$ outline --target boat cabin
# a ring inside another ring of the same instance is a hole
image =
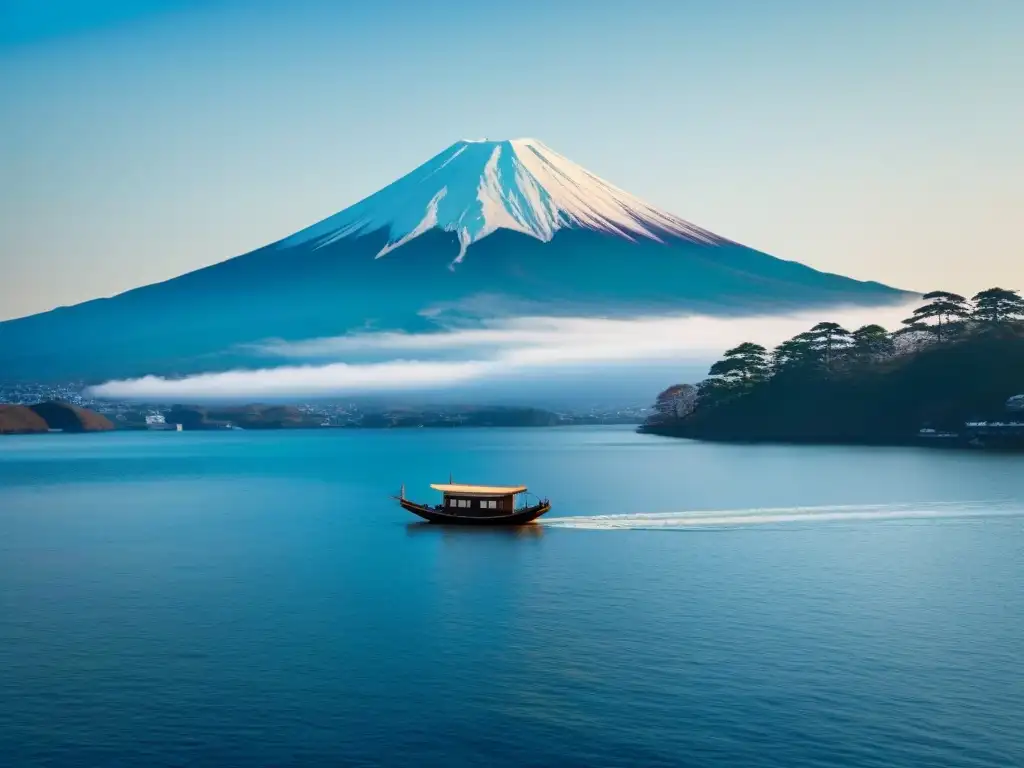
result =
[[[452,515],[463,515],[477,517],[509,515],[516,511],[516,496],[527,491],[526,486],[484,486],[453,484],[433,484],[431,488],[441,492],[443,496],[442,506],[445,512]]]
[[[437,505],[421,504],[406,498],[404,483],[398,496],[394,497],[404,509],[432,523],[485,526],[502,525],[524,525],[532,522],[550,510],[550,502],[546,499],[534,499],[535,503],[528,503],[527,486],[485,486],[457,484],[450,479],[448,484],[434,484],[430,487],[442,494],[442,503]]]

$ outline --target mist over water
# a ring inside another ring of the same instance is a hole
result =
[[[671,383],[699,380],[727,348],[748,340],[771,347],[827,318],[853,328],[872,322],[894,327],[909,313],[912,302],[876,307],[835,306],[788,313],[729,316],[691,314],[616,318],[598,317],[514,317],[479,319],[473,327],[439,325],[428,333],[365,332],[288,342],[274,339],[253,347],[263,356],[259,367],[199,374],[178,378],[155,376],[103,383],[89,389],[93,396],[167,402],[378,394],[428,394],[448,398],[511,399],[519,404],[566,398],[568,392],[580,397],[607,397],[645,401]]]

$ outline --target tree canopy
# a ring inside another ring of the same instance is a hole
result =
[[[710,368],[708,377],[698,384],[693,411],[677,419],[681,432],[689,436],[720,436],[819,439],[871,439],[917,432],[922,423],[951,423],[1001,408],[1009,397],[1024,393],[1024,300],[1017,291],[992,287],[969,300],[944,290],[927,293],[902,330],[891,333],[879,324],[867,324],[851,332],[834,321],[822,321],[771,349],[749,341],[731,348]],[[927,332],[912,344],[896,343],[909,328]]]
[[[710,369],[708,378],[698,386],[698,404],[702,399],[705,403],[720,402],[741,395],[749,391],[769,375],[768,352],[762,345],[746,342],[726,351],[723,359],[715,363]]]
[[[921,297],[927,302],[913,311],[911,317],[902,321],[904,325],[913,330],[930,330],[940,342],[959,330],[963,321],[971,316],[972,311],[965,298],[957,294],[944,291],[932,291]]]
[[[996,288],[992,288],[976,294],[972,300],[974,305],[973,316],[975,320],[987,326],[997,325],[1010,321],[1017,321],[1024,318],[1024,300],[1017,291]]]
[[[861,327],[852,333],[851,338],[852,343],[850,350],[854,358],[861,362],[877,361],[894,353],[894,342],[888,331],[883,327],[877,324],[870,324]]]

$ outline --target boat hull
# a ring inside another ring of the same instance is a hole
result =
[[[399,499],[400,505],[408,511],[433,524],[470,526],[516,526],[529,524],[550,510],[550,503],[545,502],[522,509],[506,515],[479,516],[455,515],[404,499]]]

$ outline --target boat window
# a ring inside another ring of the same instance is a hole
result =
[[[453,499],[449,498],[448,500],[447,498],[447,506],[452,507],[456,506],[456,501]]]

